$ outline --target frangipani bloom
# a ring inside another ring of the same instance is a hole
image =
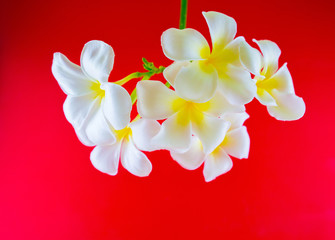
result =
[[[256,91],[255,83],[252,80],[249,72],[244,69],[240,62],[239,53],[240,44],[245,41],[243,37],[234,38],[236,34],[237,28],[235,20],[221,13],[215,12],[202,12],[208,25],[212,42],[212,51],[207,41],[198,31],[189,28],[181,30],[173,28],[166,30],[162,35],[161,40],[164,53],[169,59],[176,61],[176,64],[171,65],[169,68],[178,68],[178,70],[170,70],[177,72],[174,87],[178,95],[186,100],[196,102],[206,102],[214,95],[217,88],[233,104],[240,104],[242,105],[251,101],[255,95]],[[186,61],[191,63],[184,65]]]
[[[151,145],[150,145],[152,137],[158,133],[160,126],[157,121],[146,119],[141,119],[139,120],[135,120],[123,129],[117,130],[110,128],[110,133],[115,135],[116,140],[108,144],[96,146],[91,153],[91,161],[95,168],[110,175],[116,175],[118,171],[118,167],[120,159],[123,167],[133,174],[140,177],[148,176],[152,170],[152,166],[146,155],[138,149],[146,151],[152,151],[156,149]]]
[[[224,137],[223,141],[209,154],[204,153],[202,145],[198,138],[194,136],[192,139],[192,144],[190,149],[183,153],[171,151],[172,158],[178,162],[183,167],[190,170],[193,170],[201,166],[204,161],[204,167],[203,172],[206,182],[211,181],[217,177],[229,171],[232,167],[233,163],[230,157],[231,156],[241,159],[248,157],[250,145],[250,139],[245,126],[243,126],[244,121],[249,117],[247,113],[232,113],[230,114],[226,114],[221,118],[223,119],[231,123],[231,124]]]
[[[279,120],[296,120],[300,118],[304,115],[306,107],[304,102],[301,97],[296,96],[291,75],[287,67],[286,63],[278,70],[278,62],[281,52],[280,48],[273,42],[268,40],[264,40],[258,41],[254,40],[258,45],[263,55],[256,49],[244,42],[241,46],[242,52],[250,52],[246,55],[241,55],[241,62],[249,69],[251,73],[255,74],[255,78],[257,89],[257,93],[256,97],[263,105],[267,106],[267,109],[270,115]]]
[[[157,135],[153,137],[152,142],[158,147],[169,150],[183,152],[187,151],[190,147],[192,134],[196,135],[202,143],[205,153],[210,153],[216,148],[223,139],[230,123],[217,117],[226,112],[243,112],[245,109],[243,105],[233,105],[229,103],[221,93],[217,92],[211,100],[203,103],[198,103],[186,100],[182,98],[174,91],[166,87],[162,82],[156,81],[142,81],[137,84],[137,91],[138,97],[137,108],[140,115],[144,118],[159,120],[166,119],[162,124],[161,128]]]
[[[91,146],[109,143],[116,140],[109,130],[109,123],[116,129],[122,129],[126,127],[130,120],[131,100],[127,91],[122,87],[116,84],[108,82],[108,78],[114,63],[114,52],[112,47],[101,41],[94,40],[87,43],[83,48],[80,60],[81,67],[71,62],[62,53],[55,53],[52,66],[52,72],[58,82],[64,93],[68,95],[64,103],[63,109],[67,120],[73,125],[78,137],[84,145]]]

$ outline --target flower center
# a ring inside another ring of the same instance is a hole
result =
[[[123,141],[121,140],[126,140],[128,141],[132,134],[132,131],[130,127],[126,127],[126,128],[119,130],[114,130],[115,135],[118,142]]]
[[[91,88],[90,88],[92,91],[96,93],[96,97],[101,97],[101,100],[105,95],[105,90],[103,86],[106,84],[104,83],[101,84],[99,81],[94,81],[96,82],[92,83]]]
[[[210,103],[209,102],[201,103],[196,103],[189,101],[188,101],[181,99],[176,99],[173,104],[173,108],[177,114],[177,123],[184,126],[187,125],[191,122],[198,124],[199,124],[203,121],[204,117],[204,113],[203,112],[209,109],[210,105]]]

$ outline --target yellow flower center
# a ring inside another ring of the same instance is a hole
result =
[[[95,97],[93,98],[99,98],[100,100],[100,105],[102,100],[105,96],[105,91],[102,87],[102,85],[99,81],[95,81],[94,83],[93,81],[90,87],[91,90],[95,93]]]
[[[105,91],[105,90],[101,88],[101,84],[102,85],[99,81],[94,81],[96,82],[92,82],[92,85],[90,87],[91,90],[97,93],[97,95],[103,95],[104,97]]]
[[[215,70],[217,71],[219,78],[223,78],[227,71],[227,68],[228,64],[233,64],[237,62],[239,62],[239,58],[238,51],[235,50],[230,48],[226,48],[223,46],[215,46],[210,54],[204,47],[200,52],[200,56],[205,60],[199,60],[199,65],[203,72],[209,73]]]
[[[115,135],[118,142],[123,141],[121,140],[125,140],[128,141],[132,135],[132,131],[130,127],[129,128],[128,126],[123,129],[119,130],[114,130]]]
[[[196,103],[188,101],[182,99],[178,99],[174,101],[172,105],[172,109],[176,112],[177,112],[177,123],[184,126],[188,125],[191,121],[197,124],[201,124],[204,118],[204,112],[209,109],[210,105],[210,102],[200,103]]]

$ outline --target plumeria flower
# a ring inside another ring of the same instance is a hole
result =
[[[203,150],[203,146],[197,137],[193,136],[191,148],[187,152],[182,153],[171,151],[172,158],[178,162],[183,167],[190,170],[193,170],[199,167],[204,163],[203,173],[206,182],[212,181],[217,177],[229,171],[233,165],[230,155],[239,159],[248,158],[250,146],[250,139],[246,127],[242,125],[249,116],[245,113],[232,113],[230,114],[226,114],[221,118],[223,119],[231,123],[231,124],[224,137],[223,141],[211,152],[207,155]]]
[[[206,153],[212,152],[219,144],[223,139],[230,123],[217,117],[226,112],[243,112],[245,109],[243,105],[231,105],[221,93],[217,92],[211,100],[203,103],[194,102],[181,98],[178,93],[166,87],[162,82],[156,81],[142,81],[137,84],[137,91],[138,97],[137,108],[140,115],[144,118],[158,120],[166,119],[162,124],[161,128],[157,135],[152,138],[152,142],[158,147],[169,150],[184,152],[190,148],[192,134],[196,135],[200,140]]]
[[[69,61],[67,57],[60,53],[54,53],[52,68],[52,72],[64,93],[68,95],[64,103],[63,107],[66,118],[73,125],[78,137],[84,145],[90,146],[99,145],[115,141],[115,137],[109,130],[109,123],[114,128],[118,130],[125,128],[129,122],[130,118],[130,113],[132,104],[128,92],[121,86],[107,81],[113,67],[114,61],[114,52],[112,47],[101,41],[94,40],[87,43],[83,48],[80,60],[81,67]]]
[[[134,121],[126,126],[124,129],[116,130],[111,127],[109,132],[116,136],[116,141],[103,145],[96,146],[91,153],[91,161],[94,167],[104,173],[111,175],[116,175],[118,171],[118,166],[121,158],[121,160],[123,167],[133,174],[140,177],[148,176],[152,170],[152,166],[146,155],[138,149],[145,151],[153,151],[157,149],[151,145],[151,138],[159,132],[160,124],[156,121],[148,119],[140,119]]]
[[[286,63],[280,68],[278,70],[278,62],[281,52],[280,48],[274,42],[267,40],[253,41],[258,44],[262,54],[256,49],[251,47],[248,43],[243,43],[241,46],[241,52],[248,53],[247,55],[241,54],[241,60],[243,64],[251,73],[255,74],[255,80],[257,88],[257,93],[256,97],[260,103],[266,106],[270,115],[279,120],[296,120],[300,118],[304,115],[306,107],[304,102],[301,97],[296,96],[291,75],[287,67]]]
[[[256,94],[256,87],[248,71],[243,68],[240,62],[239,55],[240,44],[245,41],[243,37],[238,37],[234,39],[237,31],[237,26],[234,19],[221,13],[215,12],[202,12],[208,25],[212,42],[212,51],[207,41],[198,31],[189,28],[181,30],[174,28],[170,28],[163,33],[161,38],[162,46],[165,55],[176,63],[168,67],[177,69],[169,70],[177,73],[174,86],[176,91],[179,96],[186,100],[200,103],[208,101],[215,93],[216,89],[226,96],[229,101],[233,104],[244,104],[250,102]]]

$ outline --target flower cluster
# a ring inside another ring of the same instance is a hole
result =
[[[171,28],[162,33],[161,42],[165,56],[174,62],[169,66],[157,68],[144,59],[144,68],[149,72],[132,74],[125,78],[114,82],[107,82],[114,63],[114,52],[112,47],[101,41],[90,41],[83,48],[79,66],[70,62],[62,53],[55,53],[52,66],[52,72],[67,97],[64,104],[64,112],[67,119],[73,126],[80,141],[87,146],[95,146],[90,156],[92,164],[99,170],[110,175],[117,174],[119,162],[131,173],[137,176],[148,176],[152,169],[152,165],[143,151],[153,151],[161,149],[169,150],[172,158],[185,168],[191,170],[198,168],[204,163],[203,173],[206,181],[210,181],[233,168],[231,156],[239,159],[248,158],[250,141],[244,122],[249,116],[245,111],[245,105],[255,98],[266,107],[270,115],[279,120],[295,120],[301,118],[305,111],[304,101],[295,94],[292,79],[286,64],[279,68],[278,61],[281,51],[274,42],[267,40],[254,41],[260,50],[250,46],[243,37],[236,37],[237,26],[234,19],[219,12],[204,12],[203,15],[209,28],[212,46],[211,47],[201,33],[191,28],[181,29]],[[131,96],[122,86],[125,82],[142,76]],[[130,115],[132,107],[137,98],[138,116],[131,121]],[[162,71],[167,83],[148,79]]]

